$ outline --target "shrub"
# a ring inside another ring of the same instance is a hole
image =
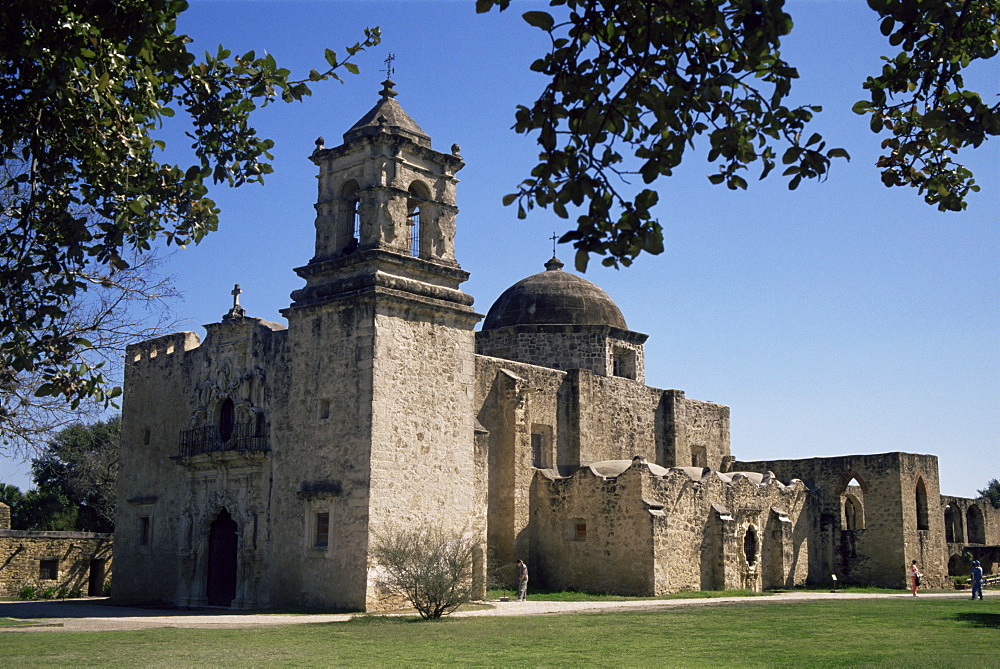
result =
[[[371,549],[371,557],[376,566],[376,580],[383,595],[408,599],[423,619],[437,619],[455,610],[472,598],[472,571],[474,543],[468,536],[433,527],[418,529],[399,529],[375,537]]]
[[[56,597],[58,593],[59,589],[55,586],[50,586],[41,591],[40,596],[45,599],[52,599]]]
[[[81,598],[83,595],[82,589],[77,586],[68,591],[68,598]]]
[[[36,586],[32,586],[28,585],[21,588],[18,593],[18,598],[24,600],[33,600],[38,598],[38,592]]]

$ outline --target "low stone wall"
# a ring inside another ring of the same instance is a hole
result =
[[[26,586],[34,586],[40,591],[50,588],[65,588],[67,593],[77,591],[82,595],[98,596],[104,594],[111,577],[113,534],[77,532],[40,532],[13,530],[0,530],[0,596],[15,596]]]

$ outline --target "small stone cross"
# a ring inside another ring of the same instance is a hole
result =
[[[240,284],[235,284],[231,294],[233,297],[233,308],[222,318],[225,320],[230,320],[240,318],[244,318],[246,315],[246,310],[239,304],[239,295],[243,292],[239,285]]]

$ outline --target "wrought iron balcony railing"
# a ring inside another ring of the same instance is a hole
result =
[[[269,423],[238,423],[233,425],[227,439],[223,439],[219,425],[207,425],[197,428],[182,431],[180,435],[179,448],[179,456],[191,456],[205,453],[234,451],[241,452],[265,452],[270,450],[267,436],[269,432]]]

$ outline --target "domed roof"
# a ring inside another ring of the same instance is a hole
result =
[[[625,319],[614,301],[598,286],[578,276],[562,271],[563,263],[554,257],[545,264],[546,271],[528,277],[514,284],[503,293],[490,308],[482,327],[483,331],[518,325],[603,325],[627,330]]]

